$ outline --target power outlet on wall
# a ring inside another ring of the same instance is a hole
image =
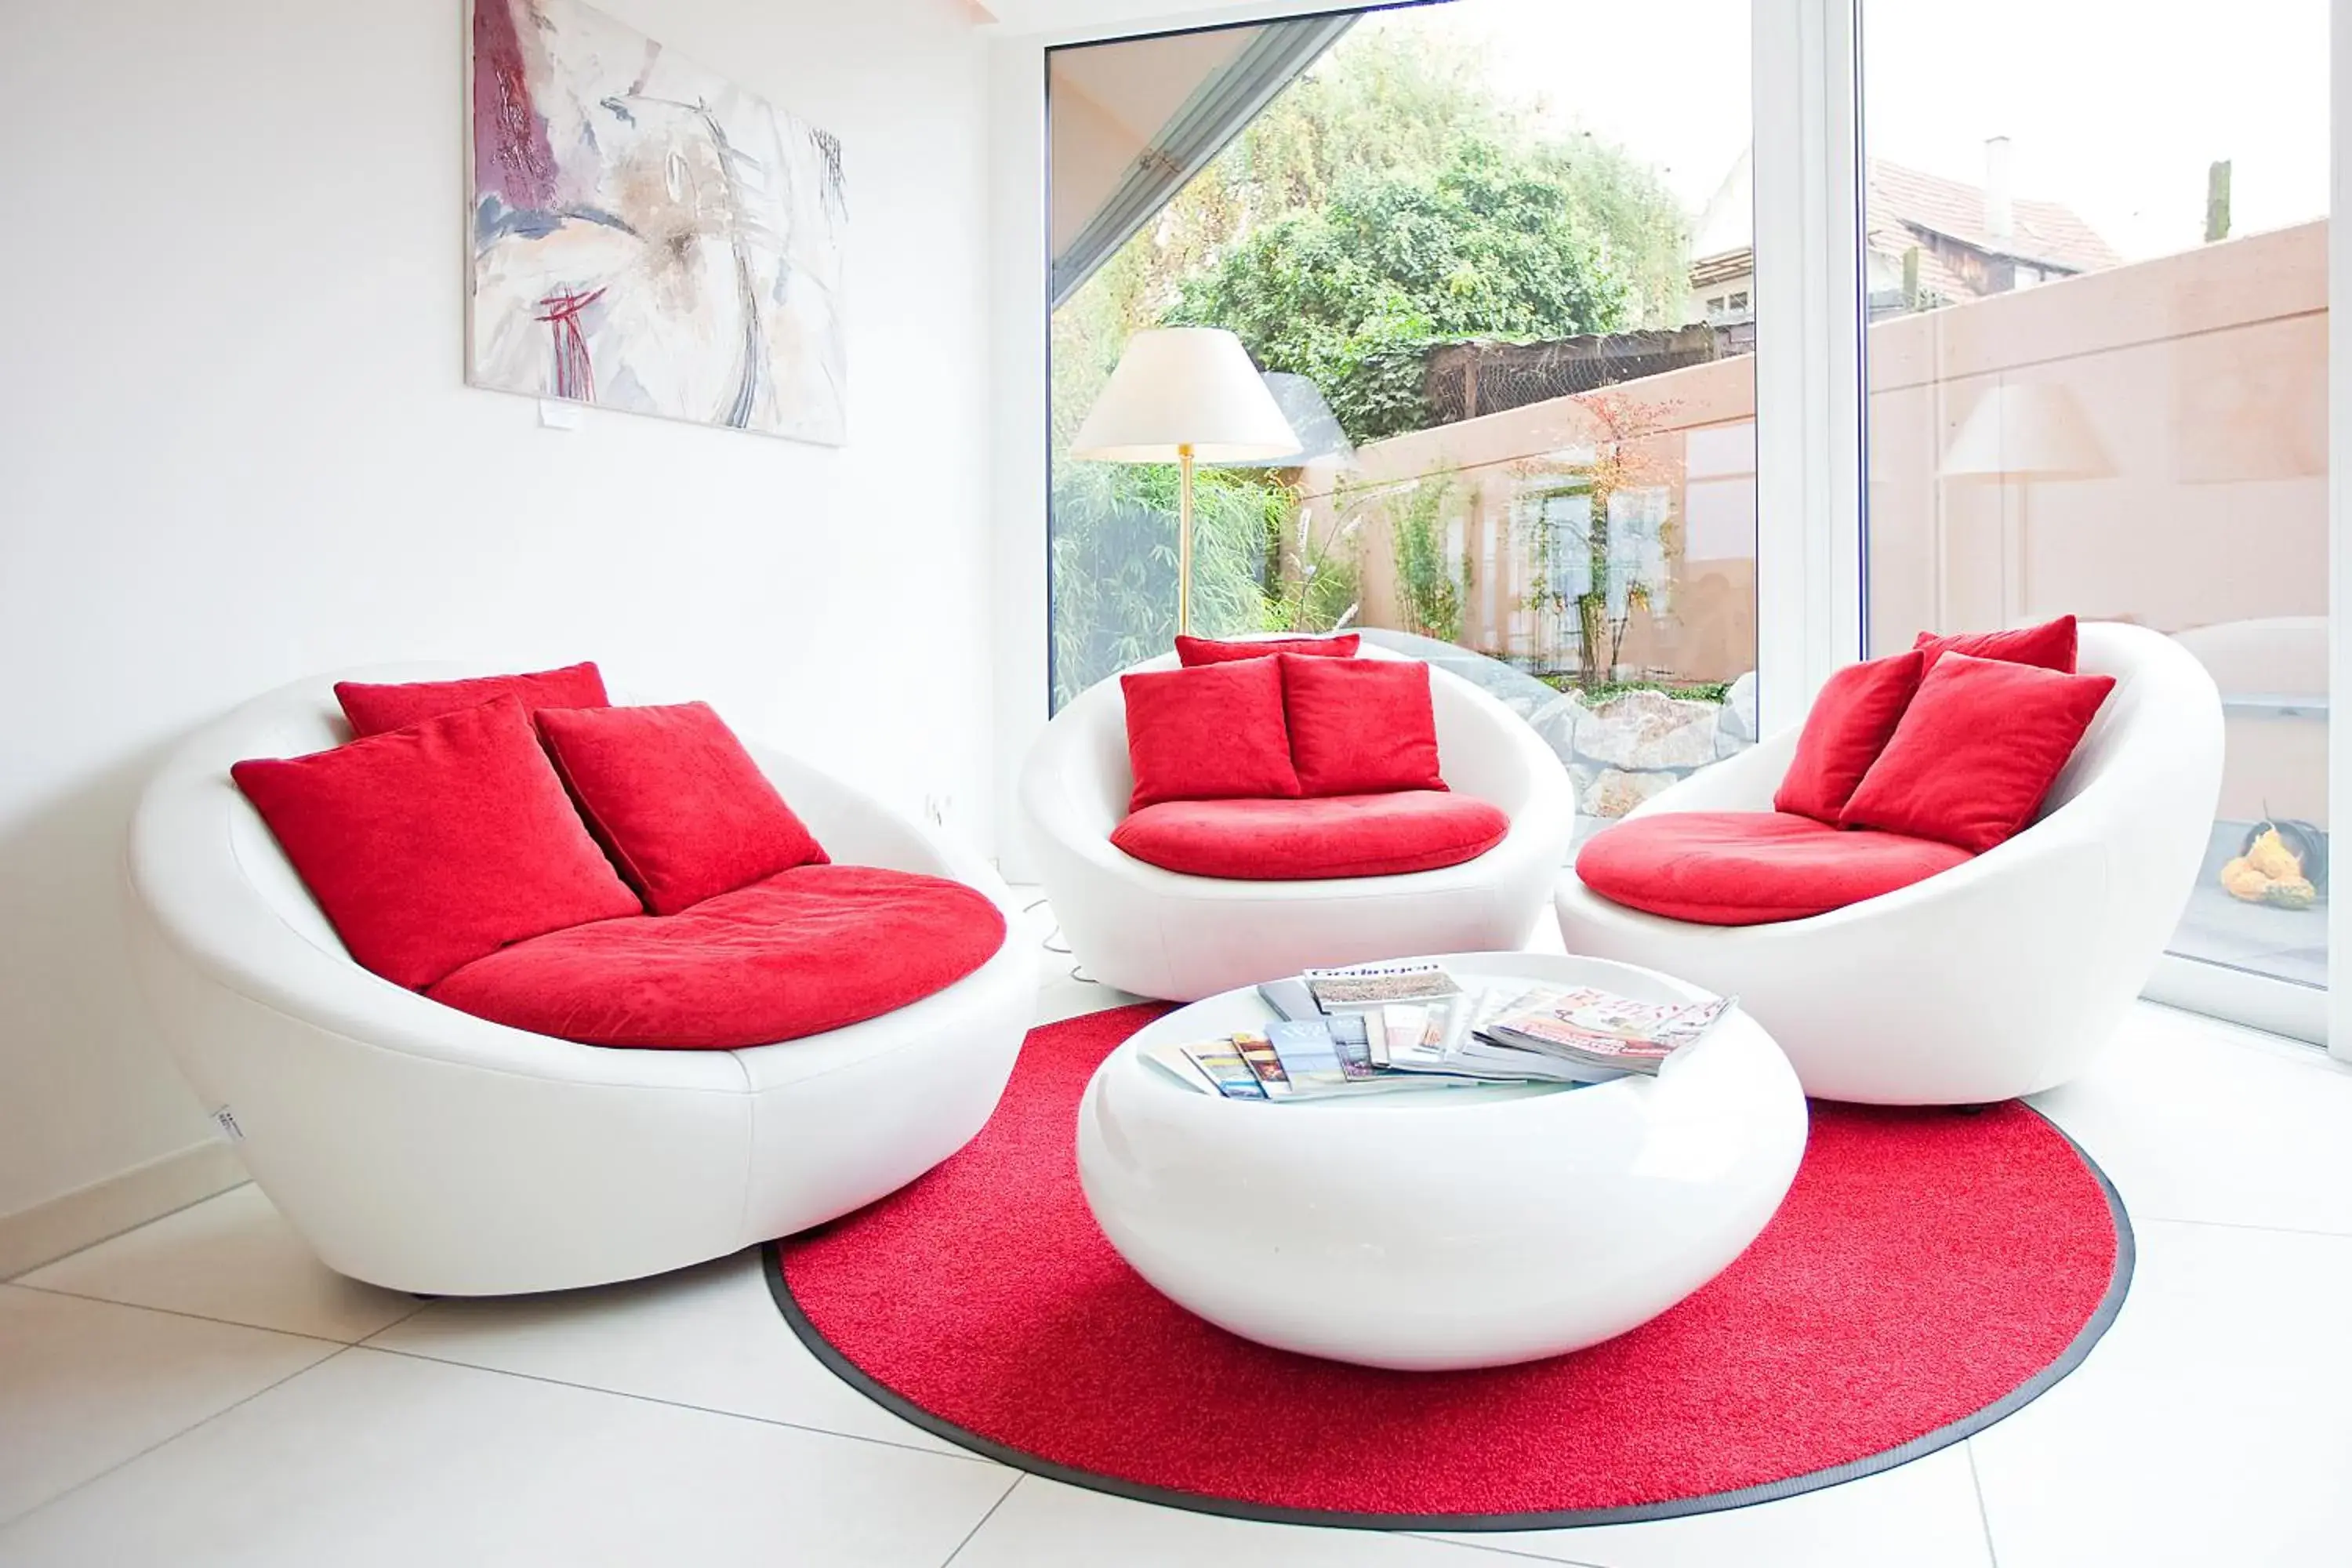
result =
[[[924,820],[933,827],[944,830],[950,826],[954,811],[954,796],[946,793],[929,793],[924,796],[922,809]]]

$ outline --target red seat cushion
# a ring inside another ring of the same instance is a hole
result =
[[[1249,799],[1165,803],[1135,812],[1112,833],[1112,845],[1137,859],[1176,872],[1223,879],[1276,880],[1371,877],[1430,870],[1475,859],[1501,842],[1510,827],[1507,816],[1487,802],[1445,792],[1403,791],[1291,800]]]
[[[1598,834],[1585,844],[1576,858],[1576,874],[1588,889],[1614,902],[1681,921],[1722,926],[1761,924],[1811,917],[1906,887],[1972,858],[1969,852],[1948,844],[1882,832],[1845,831],[1801,815],[1755,812],[1691,812],[1637,816]]]
[[[825,862],[827,856],[730,729],[707,704],[698,702],[669,706],[541,710],[536,716],[541,737],[598,840],[654,914],[671,914],[798,865]]]
[[[1977,853],[1990,849],[2023,829],[2033,817],[2116,681],[2107,674],[2063,674],[2023,663],[1981,658],[1949,650],[1933,663],[1890,742],[1841,814],[1841,826],[1876,828],[1943,841]]]
[[[1794,755],[1773,800],[1774,809],[1832,824],[1894,733],[1921,679],[1927,656],[1915,650],[1843,668],[1827,680],[1806,718]]]
[[[1279,658],[1291,754],[1302,794],[1311,796],[1355,795],[1391,791],[1444,791],[1446,787],[1441,775],[1428,665],[1417,660],[1356,659],[1341,660],[1286,655]]]
[[[1999,631],[1940,636],[1921,631],[1915,641],[1915,649],[1927,655],[1927,668],[1931,670],[1944,653],[1956,652],[1976,658],[2025,664],[2068,675],[2076,672],[2079,637],[2077,617],[2068,615],[2034,626]]]
[[[973,889],[941,879],[876,868],[826,865],[796,868],[670,916],[633,916],[555,932],[506,948],[456,971],[426,993],[434,999],[472,1015],[531,1032],[597,1046],[688,1049],[738,1048],[807,1037],[880,1016],[937,993],[978,969],[1002,947],[1007,928],[996,905]]]
[[[1189,668],[1286,653],[1307,657],[1353,658],[1358,652],[1360,640],[1358,633],[1338,635],[1237,640],[1220,640],[1180,635],[1174,640],[1181,665]]]
[[[390,684],[337,682],[333,689],[356,737],[375,734],[509,695],[517,697],[526,709],[603,707],[609,700],[596,664],[584,662],[545,671],[438,681]]]
[[[589,836],[541,748],[520,700],[509,696],[309,756],[238,762],[231,770],[235,782],[256,806],[353,957],[363,968],[404,986],[422,988],[507,943],[585,922],[636,913],[642,908]]]
[[[1133,786],[1129,809],[1136,811],[1162,801],[1252,797],[1297,797],[1300,793],[1284,717],[1283,689],[1278,659],[1266,657],[1191,668],[1121,675]]]

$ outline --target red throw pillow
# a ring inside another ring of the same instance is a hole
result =
[[[1277,659],[1267,658],[1228,662],[1190,669],[1126,674],[1121,679],[1133,781],[1130,813],[1162,801],[1264,797],[1297,797],[1301,793],[1285,727],[1282,678]]]
[[[652,913],[666,916],[801,865],[827,862],[828,858],[730,729],[706,703],[670,706],[543,709],[536,715],[541,736],[592,830]]]
[[[609,700],[597,667],[591,661],[559,668],[530,673],[403,684],[336,683],[334,692],[356,736],[362,737],[411,725],[423,720],[479,705],[502,696],[515,695],[528,710],[544,707],[579,708],[604,707]]]
[[[1189,668],[1286,653],[1308,657],[1351,658],[1357,654],[1360,640],[1358,633],[1347,633],[1339,635],[1242,640],[1219,640],[1179,635],[1174,643],[1181,666]]]
[[[1774,810],[1835,825],[1843,807],[1889,741],[1917,689],[1926,663],[1925,653],[1915,650],[1841,668],[1824,684],[1806,720],[1793,758],[1774,798]]]
[[[1336,660],[1285,656],[1279,659],[1291,752],[1302,794],[1311,796],[1365,795],[1406,790],[1443,790],[1427,664],[1416,660],[1367,659]]]
[[[540,745],[520,700],[509,697],[304,757],[240,761],[231,770],[359,964],[401,985],[419,990],[506,944],[587,922],[638,913],[641,907],[591,838]]]
[[[1982,852],[2015,835],[2030,822],[2116,682],[2110,675],[2065,675],[2024,664],[1946,652],[1928,671],[1893,737],[1839,816],[1840,826],[1879,828]]]
[[[2038,626],[2010,630],[1943,636],[1921,632],[1915,641],[1915,648],[1926,655],[1927,668],[1932,669],[1943,653],[1957,652],[1972,657],[2025,664],[2073,675],[2077,669],[2078,629],[2076,617],[2069,615]]]

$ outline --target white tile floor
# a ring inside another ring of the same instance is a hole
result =
[[[2147,1006],[2093,1074],[2042,1101],[2116,1178],[2137,1226],[2140,1271],[2117,1324],[2079,1371],[2025,1411],[1966,1442],[1893,1472],[1778,1504],[1654,1524],[1507,1535],[1384,1536],[1252,1524],[1135,1504],[1041,1480],[963,1454],[872,1405],[818,1366],[782,1326],[750,1253],[654,1281],[524,1300],[424,1303],[337,1279],[314,1261],[254,1188],[240,1188],[0,1286],[0,1564],[710,1563],[1055,1568],[1091,1564],[1423,1568],[1538,1561],[1618,1567],[2080,1568],[2095,1564],[2352,1566],[2352,1074],[2310,1048]],[[1041,1019],[1127,1000],[1070,977],[1062,958],[1040,997]]]

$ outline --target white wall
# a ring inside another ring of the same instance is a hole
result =
[[[709,697],[737,722],[806,752],[912,809],[932,792],[955,797],[955,822],[985,841],[991,819],[985,47],[961,0],[601,0],[613,14],[843,136],[851,190],[851,445],[845,451],[593,410],[579,432],[541,430],[532,402],[462,386],[463,117],[461,0],[288,5],[277,0],[80,0],[0,7],[0,210],[8,213],[0,266],[0,1219],[203,1141],[208,1130],[131,994],[114,902],[122,826],[142,774],[178,735],[251,694],[317,669],[391,658],[454,658],[494,670],[596,657],[616,682],[654,698]]]
[[[998,635],[994,675],[997,835],[1003,870],[1015,880],[1032,880],[1036,874],[1019,819],[1016,790],[1020,763],[1047,721],[1049,702],[1047,373],[1048,265],[1044,46],[1034,37],[997,41],[990,63],[991,313],[994,376],[991,467],[994,544],[992,593]]]

